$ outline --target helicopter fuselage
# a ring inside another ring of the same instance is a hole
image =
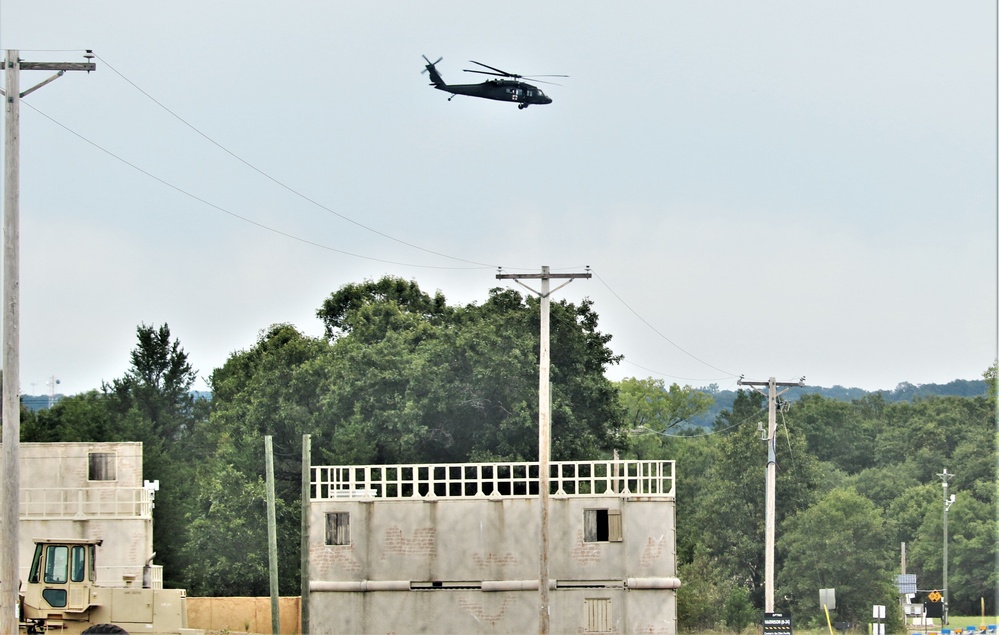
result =
[[[533,85],[519,80],[521,76],[483,65],[482,66],[497,72],[483,72],[490,75],[502,74],[503,77],[476,84],[458,84],[450,85],[445,82],[436,68],[436,62],[432,62],[424,56],[427,63],[424,71],[429,73],[433,87],[437,89],[451,94],[449,101],[456,95],[461,95],[517,103],[519,109],[524,109],[533,104],[540,105],[552,103],[552,99],[546,95],[542,90]]]
[[[514,80],[497,79],[475,84],[438,85],[434,88],[456,95],[462,95],[490,99],[499,101],[516,102],[522,108],[532,105],[542,105],[552,103],[552,99],[537,87],[527,83]]]

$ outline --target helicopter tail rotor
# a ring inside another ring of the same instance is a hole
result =
[[[425,73],[429,71],[433,67],[443,59],[441,55],[436,61],[432,62],[424,55],[422,55],[423,59],[427,62],[425,69],[420,73]]]
[[[424,69],[421,73],[429,73],[432,83],[431,85],[439,89],[446,89],[447,85],[437,70],[435,65],[440,62],[443,58],[439,57],[435,62],[431,62],[424,54],[423,58],[427,63]]]

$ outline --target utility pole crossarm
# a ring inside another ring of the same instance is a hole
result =
[[[16,65],[22,70],[37,70],[60,71],[83,71],[90,72],[96,70],[96,64],[92,62],[33,62],[21,61]],[[6,70],[8,65],[7,62],[0,62],[0,69]]]
[[[592,278],[592,274],[588,272],[586,273],[552,273],[530,274],[496,274],[496,279],[564,279],[587,278]]]

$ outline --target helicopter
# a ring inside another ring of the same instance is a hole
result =
[[[448,102],[456,95],[462,95],[517,103],[518,109],[522,110],[533,104],[538,105],[551,104],[552,100],[540,88],[522,81],[522,78],[531,79],[540,83],[552,83],[508,72],[473,60],[469,62],[490,70],[482,70],[462,69],[466,72],[497,76],[502,79],[492,79],[476,84],[460,84],[450,85],[444,82],[435,65],[444,58],[432,62],[424,55],[426,65],[423,71],[429,73],[434,88],[451,93]],[[541,77],[569,77],[566,75],[541,75]]]

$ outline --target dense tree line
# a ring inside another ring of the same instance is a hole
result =
[[[493,289],[483,304],[449,305],[441,293],[428,294],[414,282],[391,278],[346,285],[329,296],[317,312],[326,334],[311,338],[287,323],[266,328],[252,347],[235,353],[209,376],[211,400],[195,399],[189,391],[197,375],[168,326],[139,325],[128,372],[96,391],[65,398],[49,410],[22,413],[22,441],[143,441],[146,478],[160,479],[154,524],[156,549],[170,585],[186,587],[193,595],[267,595],[263,436],[274,438],[282,594],[298,594],[301,435],[312,434],[314,464],[348,464],[536,460],[538,301],[507,289]],[[839,621],[864,622],[873,602],[896,607],[900,543],[908,544],[908,572],[917,574],[920,588],[941,587],[942,491],[938,474],[948,467],[957,498],[949,513],[951,610],[973,614],[981,596],[991,605],[996,580],[996,463],[995,392],[985,396],[918,397],[910,402],[891,402],[879,394],[846,401],[808,393],[788,402],[779,414],[777,497],[777,605],[804,622],[823,619],[817,589],[836,587]],[[757,619],[763,603],[765,447],[756,424],[767,419],[765,398],[756,392],[739,392],[708,428],[687,425],[713,407],[712,394],[651,379],[606,380],[605,371],[618,361],[590,303],[552,302],[552,453],[557,460],[607,458],[615,449],[629,457],[676,460],[680,625],[690,629],[727,625],[738,631]]]

